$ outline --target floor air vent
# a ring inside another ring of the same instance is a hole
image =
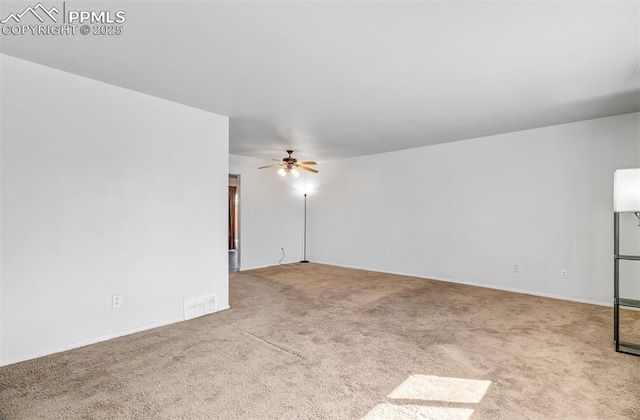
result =
[[[217,312],[217,303],[216,294],[211,294],[213,295],[209,295],[191,299],[184,300],[184,319],[186,320],[212,313]]]

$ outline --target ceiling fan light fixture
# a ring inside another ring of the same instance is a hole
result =
[[[259,167],[258,169],[262,169],[274,167],[280,167],[277,172],[281,177],[286,177],[287,173],[291,173],[294,178],[298,178],[300,174],[299,170],[303,170],[314,173],[318,173],[318,170],[306,165],[316,165],[316,162],[312,161],[304,161],[300,162],[295,158],[292,157],[293,150],[286,150],[289,156],[284,158],[280,160],[276,159],[272,159],[277,162],[279,162]]]

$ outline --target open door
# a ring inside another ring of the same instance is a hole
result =
[[[240,246],[239,235],[238,210],[239,206],[239,175],[229,174],[228,201],[228,239],[229,261],[229,272],[234,272],[239,271],[239,250]]]

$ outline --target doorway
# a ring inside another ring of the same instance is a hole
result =
[[[240,242],[239,219],[239,204],[240,196],[239,192],[240,186],[240,176],[236,174],[229,174],[228,199],[228,241],[229,263],[229,272],[236,272],[240,270]]]

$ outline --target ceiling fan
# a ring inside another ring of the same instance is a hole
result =
[[[274,159],[272,160],[279,162],[279,163],[264,166],[257,168],[260,169],[275,167],[282,167],[278,170],[278,174],[284,177],[290,172],[296,179],[299,175],[298,169],[305,170],[314,173],[318,173],[318,170],[309,167],[306,165],[317,165],[317,163],[313,161],[307,161],[299,162],[294,158],[292,156],[293,150],[286,150],[289,156],[282,159],[283,160]]]

